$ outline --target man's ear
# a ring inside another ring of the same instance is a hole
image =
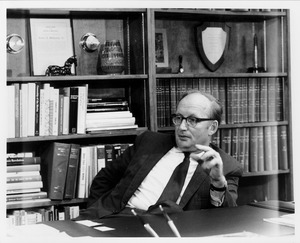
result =
[[[209,128],[209,135],[211,135],[211,136],[217,132],[218,128],[218,121],[216,120],[214,120],[211,124]]]

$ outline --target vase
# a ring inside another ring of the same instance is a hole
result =
[[[124,68],[124,57],[122,49],[119,40],[111,40],[109,41],[105,41],[104,45],[103,46],[100,50],[100,59],[101,65],[100,65],[103,72],[103,73],[108,74],[120,74],[123,72]]]

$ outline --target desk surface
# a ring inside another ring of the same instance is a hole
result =
[[[286,213],[268,209],[249,206],[241,206],[233,208],[221,208],[205,210],[189,211],[169,215],[178,229],[182,237],[198,237],[229,234],[240,233],[245,231],[265,236],[282,236],[294,234],[294,228],[270,223],[262,220],[268,218],[278,217]],[[73,237],[83,236],[102,237],[148,237],[150,236],[137,218],[133,216],[127,217],[100,219],[96,221],[108,227],[114,228],[115,230],[103,232],[94,229],[77,223],[72,221],[54,221],[46,222],[45,224],[60,230]],[[161,237],[173,237],[174,235],[162,215],[152,215],[143,217]]]

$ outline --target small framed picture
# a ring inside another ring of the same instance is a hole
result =
[[[70,19],[58,19],[36,18],[30,18],[30,40],[31,44],[32,64],[32,76],[39,75],[45,75],[46,70],[49,65],[54,65],[63,66],[69,57],[74,56],[73,39]],[[71,71],[73,75],[75,72],[74,65]]]
[[[156,66],[159,67],[167,67],[169,66],[168,57],[168,49],[167,40],[166,29],[156,29],[155,32],[155,58]]]

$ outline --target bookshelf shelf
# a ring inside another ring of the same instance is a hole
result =
[[[278,170],[274,171],[270,171],[254,172],[248,172],[243,174],[243,177],[248,177],[263,176],[273,175],[286,174],[290,173],[290,170]]]
[[[20,83],[36,82],[47,83],[52,82],[50,83],[66,82],[70,83],[70,84],[74,82],[90,82],[92,83],[100,81],[105,81],[110,80],[108,81],[118,80],[116,81],[125,80],[137,80],[142,79],[140,80],[147,79],[149,75],[82,75],[84,76],[78,75],[72,75],[70,76],[40,76],[18,77],[8,77],[7,80],[7,84]]]
[[[59,206],[69,205],[73,205],[86,204],[87,200],[88,199],[80,199],[76,198],[78,199],[67,200],[59,201],[54,201],[38,202],[39,201],[35,202],[34,200],[27,202],[22,202],[15,204],[9,205],[11,204],[7,204],[7,210],[18,209],[33,208],[42,207],[46,207],[54,205]]]
[[[238,22],[249,21],[259,21],[271,19],[281,17],[285,17],[287,12],[275,11],[269,11],[271,12],[263,11],[236,11],[228,9],[229,10],[225,10],[212,9],[214,10],[200,9],[155,9],[154,12],[157,19],[171,18],[182,19],[192,19],[196,18],[200,21],[234,21]]]
[[[191,73],[177,74],[156,74],[156,78],[162,78],[166,79],[171,78],[253,78],[272,77],[286,77],[287,75],[287,73],[269,73],[265,72],[267,73],[211,73],[195,74]]]
[[[8,144],[19,143],[42,142],[43,141],[57,141],[68,140],[75,141],[79,139],[90,140],[88,139],[95,138],[111,137],[128,136],[135,136],[140,134],[147,130],[147,128],[145,127],[141,127],[137,129],[120,130],[104,131],[103,131],[96,134],[77,134],[71,135],[51,136],[38,136],[34,137],[14,138],[8,138],[7,141]]]

